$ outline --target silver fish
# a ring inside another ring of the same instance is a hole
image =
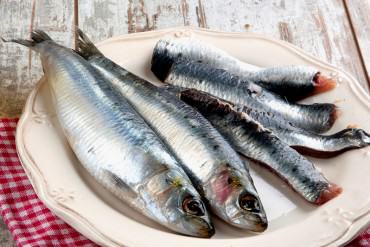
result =
[[[263,109],[249,108],[245,106],[235,105],[234,110],[238,112],[244,112],[267,128],[269,129],[283,141],[301,153],[307,155],[320,158],[329,158],[340,154],[346,151],[366,147],[370,145],[370,136],[368,133],[361,129],[352,128],[344,129],[336,133],[329,135],[322,135],[306,131],[297,127],[276,115]]]
[[[298,194],[311,203],[320,205],[332,199],[341,193],[342,189],[338,186],[328,181],[321,172],[316,169],[314,164],[301,155],[282,141],[270,131],[254,120],[245,113],[234,111],[233,106],[210,95],[193,89],[180,92],[180,99],[197,109],[202,115],[208,119],[233,146],[239,152],[245,156],[263,165],[278,175],[292,187]]]
[[[116,92],[102,76],[81,57],[72,51],[55,43],[47,34],[39,30],[32,32],[32,40],[11,40],[28,47],[40,53],[43,68],[53,95],[57,116],[71,147],[86,170],[101,184],[119,198],[144,215],[176,232],[197,237],[210,237],[215,233],[208,214],[200,196],[183,170],[154,132],[123,98],[120,94]]]
[[[265,213],[249,173],[238,155],[210,123],[196,111],[173,95],[130,73],[102,55],[81,31],[77,51],[84,57],[107,78],[116,89],[120,91],[164,141],[181,162],[196,188],[205,197],[213,212],[228,223],[237,227],[259,232],[264,231],[268,225]]]
[[[244,105],[253,109],[262,109],[280,116],[297,127],[313,132],[319,133],[329,130],[334,123],[337,117],[337,107],[333,104],[323,103],[319,103],[308,105],[290,103],[281,98],[281,97],[266,90],[252,82],[243,80],[225,70],[215,68],[209,65],[195,62],[179,62],[173,64],[164,82],[168,84],[185,88],[193,88],[208,93],[237,105]]]
[[[336,85],[335,80],[325,76],[316,69],[308,66],[296,65],[281,66],[268,68],[261,68],[241,61],[231,56],[222,50],[197,39],[191,38],[165,38],[158,41],[154,49],[152,60],[152,70],[157,77],[163,82],[167,74],[173,63],[182,60],[186,60],[195,61],[208,64],[216,68],[224,69],[244,80],[249,80],[288,99],[294,101],[315,94],[324,92],[333,89]]]
[[[363,130],[364,129],[351,128],[344,129],[336,133],[329,135],[322,135],[310,132],[296,127],[285,119],[269,111],[262,109],[252,108],[242,105],[235,105],[230,102],[224,101],[228,106],[232,106],[234,112],[240,114],[245,113],[266,128],[273,132],[279,139],[302,154],[320,158],[330,158],[338,155],[346,151],[370,146],[370,134]],[[188,89],[169,85],[166,85],[162,88],[172,93],[178,95],[183,91],[189,90]]]

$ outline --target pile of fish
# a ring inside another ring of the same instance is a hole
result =
[[[283,179],[306,201],[318,205],[325,203],[341,193],[341,187],[329,181],[303,154],[325,158],[340,154],[345,151],[370,145],[370,135],[360,129],[346,129],[332,135],[321,135],[331,128],[338,116],[338,110],[334,104],[320,103],[308,105],[295,103],[299,99],[335,88],[336,82],[313,68],[305,66],[287,66],[263,69],[240,61],[217,48],[192,38],[166,38],[159,40],[154,49],[152,59],[152,71],[165,85],[160,87],[154,85],[129,72],[103,55],[82,31],[78,30],[77,48],[72,50],[57,44],[43,31],[37,30],[32,32],[30,40],[17,39],[9,41],[25,45],[40,54],[44,72],[50,87],[57,116],[69,143],[83,166],[99,183],[123,201],[151,219],[178,233],[205,238],[211,237],[215,232],[210,216],[210,212],[233,226],[255,232],[263,232],[267,227],[268,221],[262,204],[249,172],[249,162],[253,161],[266,167]],[[240,154],[248,158],[242,160]]]

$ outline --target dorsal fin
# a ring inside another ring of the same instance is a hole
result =
[[[78,54],[86,59],[88,59],[93,56],[99,55],[103,55],[102,54],[98,49],[87,36],[88,35],[85,35],[81,29],[77,29],[77,33],[78,35],[76,51]]]
[[[47,40],[52,40],[48,34],[45,34],[47,33],[41,30],[37,29],[31,32],[31,39],[36,43],[40,43]]]

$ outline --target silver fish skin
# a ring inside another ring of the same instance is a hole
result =
[[[83,166],[96,180],[116,196],[144,215],[178,233],[200,237],[209,237],[215,233],[210,218],[200,196],[185,173],[155,133],[124,99],[109,84],[94,68],[81,57],[71,50],[56,44],[46,33],[39,30],[32,32],[32,40],[12,40],[27,46],[40,53],[43,68],[53,95],[57,116],[70,145]]]
[[[309,156],[321,158],[330,158],[349,150],[366,147],[370,145],[370,135],[365,131],[363,129],[351,128],[344,129],[336,133],[329,135],[323,135],[310,132],[304,130],[296,127],[294,125],[275,115],[262,109],[253,109],[245,106],[235,105],[234,110],[238,112],[244,112],[270,130],[287,144],[301,153]]]
[[[299,128],[307,130],[312,132],[319,133],[329,130],[334,123],[337,116],[337,107],[333,104],[319,103],[308,105],[290,103],[283,99],[281,97],[266,90],[252,82],[243,80],[225,70],[214,68],[210,65],[194,62],[178,62],[173,65],[164,81],[165,83],[184,88],[193,88],[205,92],[232,103],[236,105],[244,105],[250,108],[261,109],[274,113]]]
[[[152,58],[152,70],[157,77],[162,81],[166,78],[166,74],[171,67],[173,63],[183,60],[195,61],[211,65],[213,67],[226,70],[244,80],[249,80],[254,82],[265,88],[290,100],[295,101],[304,98],[313,94],[324,92],[335,87],[336,83],[334,80],[324,76],[316,69],[310,66],[296,65],[291,65],[265,68],[261,68],[241,61],[235,58],[218,48],[197,39],[191,38],[163,38],[156,43]]]
[[[210,95],[193,89],[181,91],[180,96],[182,100],[195,108],[207,118],[233,146],[239,152],[245,156],[263,165],[274,172],[290,185],[294,190],[306,200],[311,203],[320,205],[334,198],[341,192],[341,188],[327,180],[322,173],[315,168],[314,164],[301,155],[282,141],[270,131],[254,120],[245,113],[234,111],[233,106]]]
[[[241,105],[235,105],[228,101],[221,100],[229,106],[232,106],[234,112],[240,114],[245,113],[257,122],[274,133],[279,139],[302,154],[319,158],[330,158],[338,155],[346,151],[370,146],[370,134],[363,130],[364,129],[351,128],[344,129],[336,133],[329,135],[323,135],[310,132],[296,127],[291,123],[271,112],[263,109],[251,108]],[[180,95],[181,92],[188,90],[188,89],[165,84],[162,89],[168,91],[173,94]]]
[[[204,196],[213,212],[223,220],[237,227],[257,232],[265,231],[267,224],[267,219],[262,205],[249,173],[238,155],[211,124],[199,113],[173,95],[130,73],[102,55],[81,31],[77,51],[90,62],[93,67],[97,68],[130,103],[143,117],[169,147],[183,165],[185,170],[200,193]]]

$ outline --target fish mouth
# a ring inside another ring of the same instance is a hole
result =
[[[186,216],[186,223],[188,223],[184,225],[184,227],[188,232],[185,234],[190,235],[195,237],[204,238],[208,238],[212,237],[215,233],[215,228],[211,221],[209,219],[201,217],[191,216]]]
[[[268,223],[266,215],[261,202],[256,196],[252,194],[247,192],[242,192],[237,201],[238,202],[235,209],[235,214],[229,218],[231,224],[239,228],[245,229],[254,232],[262,232],[266,230],[268,226]]]
[[[241,212],[238,216],[234,216],[234,217],[230,219],[232,221],[230,223],[235,227],[247,230],[258,233],[263,232],[267,229],[268,225],[267,217],[262,213],[251,213]]]

